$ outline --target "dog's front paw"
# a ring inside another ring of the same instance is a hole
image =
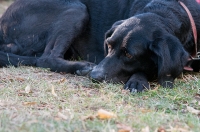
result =
[[[87,62],[82,62],[84,63],[81,69],[76,70],[76,74],[80,76],[85,76],[89,74],[93,69],[94,66],[96,66],[96,64]]]
[[[125,84],[124,89],[129,90],[130,90],[131,93],[134,93],[141,92],[146,89],[149,89],[149,83],[145,80],[141,81],[143,80],[130,80]]]
[[[124,89],[131,90],[129,91],[133,93],[140,92],[141,92],[145,89],[149,89],[149,84],[147,79],[145,75],[146,74],[140,73],[137,73],[133,74],[129,80],[127,82],[124,87]]]

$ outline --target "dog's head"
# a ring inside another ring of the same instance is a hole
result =
[[[147,14],[143,14],[138,16],[132,17],[126,20],[119,21],[114,24],[110,30],[106,33],[105,38],[105,46],[106,56],[93,70],[90,75],[90,77],[98,81],[106,80],[110,80],[114,82],[126,82],[134,73],[138,72],[142,72],[146,75],[148,79],[152,79],[155,77],[157,77],[160,84],[165,87],[172,87],[174,79],[182,72],[183,68],[187,61],[188,55],[178,38],[173,35],[168,33],[164,28],[164,25],[158,21],[156,22],[152,22],[153,20],[152,15]]]

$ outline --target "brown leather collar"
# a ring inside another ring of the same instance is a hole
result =
[[[195,23],[191,13],[187,7],[183,2],[179,1],[178,1],[183,8],[184,8],[187,13],[190,20],[191,25],[193,33],[194,40],[195,48],[192,54],[191,55],[192,58],[190,59],[197,58],[197,31]]]
[[[189,60],[188,58],[188,63],[187,64],[184,68],[184,70],[189,71],[193,71],[193,70],[190,65],[191,65],[192,61],[198,59],[199,59],[197,49],[197,31],[195,23],[191,13],[187,7],[183,2],[179,1],[178,1],[183,8],[184,8],[187,13],[190,20],[190,22],[192,29],[194,40],[195,47],[193,53],[191,53]]]

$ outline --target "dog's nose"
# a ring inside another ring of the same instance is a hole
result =
[[[90,79],[94,82],[101,82],[105,79],[105,75],[104,75],[97,71],[92,71],[89,75]]]

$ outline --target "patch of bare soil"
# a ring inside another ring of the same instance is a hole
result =
[[[0,18],[2,15],[8,7],[13,1],[14,0],[0,0]]]

